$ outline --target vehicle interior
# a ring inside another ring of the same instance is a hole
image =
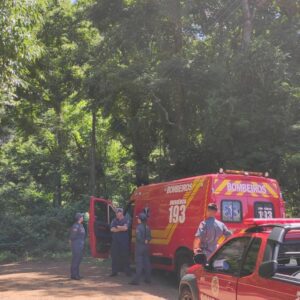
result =
[[[111,206],[103,202],[95,202],[94,213],[95,217],[94,228],[94,232],[96,239],[96,249],[98,253],[105,253],[110,250],[112,239],[112,235],[110,229],[110,225],[112,221],[116,216],[115,212]],[[127,204],[124,210],[124,215],[127,219],[129,223],[129,237],[131,241],[131,232],[133,216],[134,207],[134,203],[131,202]]]
[[[95,216],[94,228],[94,232],[96,239],[96,248],[97,252],[102,253],[106,253],[110,248],[112,238],[110,230],[110,220],[114,219],[115,214],[111,207],[106,205],[106,203],[101,202],[97,202],[96,201],[94,210]]]
[[[295,243],[281,244],[277,260],[278,264],[278,266],[277,273],[292,276],[300,279],[300,241],[295,241]]]
[[[280,245],[277,260],[278,264],[277,273],[291,276],[300,279],[300,230],[292,230],[287,233],[284,240]]]

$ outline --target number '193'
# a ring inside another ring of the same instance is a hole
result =
[[[183,223],[185,222],[185,218],[186,206],[184,205],[173,205],[169,207],[169,223]]]

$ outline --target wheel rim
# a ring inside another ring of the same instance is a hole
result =
[[[193,300],[192,297],[193,296],[189,293],[185,293],[181,299],[184,300]]]

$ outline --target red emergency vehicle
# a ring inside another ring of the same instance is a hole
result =
[[[212,254],[207,262],[204,256],[200,254],[195,257],[195,262],[198,263],[190,268],[180,282],[179,291],[179,300],[229,300],[233,299],[240,300],[300,300],[300,219],[278,219],[262,220],[253,219],[247,221],[249,227],[243,232],[238,233],[229,238],[223,245]]]
[[[216,174],[210,174],[139,187],[133,193],[125,210],[127,217],[132,220],[132,250],[134,251],[136,216],[139,212],[144,212],[149,216],[148,221],[153,238],[150,244],[151,260],[154,268],[170,271],[176,271],[179,277],[185,274],[187,267],[192,264],[193,254],[192,250],[194,236],[200,222],[206,218],[206,210],[208,203],[215,202],[219,208],[217,218],[222,221],[233,231],[239,231],[245,227],[244,220],[248,218],[281,218],[285,216],[285,207],[279,186],[276,180],[266,177],[262,173],[238,171],[221,171]],[[89,227],[91,252],[94,257],[104,258],[109,256],[110,236],[109,224],[115,216],[113,204],[107,200],[92,197],[90,201],[90,218]]]

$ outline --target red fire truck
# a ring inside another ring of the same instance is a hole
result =
[[[231,299],[242,300],[300,300],[300,219],[271,219],[267,220],[255,219],[247,219],[248,228],[242,232],[235,234],[226,241],[220,248],[216,250],[208,260],[200,254],[194,257],[196,264],[190,268],[180,282],[179,291],[179,300],[227,300]]]
[[[135,216],[142,211],[148,215],[148,223],[151,229],[152,239],[150,246],[152,264],[154,268],[177,272],[179,279],[183,276],[187,268],[193,261],[192,247],[194,236],[200,222],[206,218],[206,208],[208,203],[215,202],[219,208],[217,218],[222,221],[234,232],[239,231],[245,227],[244,220],[248,218],[285,218],[285,205],[277,181],[265,176],[261,173],[230,170],[225,171],[221,170],[216,174],[210,174],[139,187],[132,194],[125,211],[126,215],[132,222],[131,230],[132,250],[134,251],[136,220]],[[111,201],[92,197],[90,201],[90,218],[89,227],[91,252],[94,257],[105,258],[109,256],[111,238],[109,224],[115,216],[115,208]]]

